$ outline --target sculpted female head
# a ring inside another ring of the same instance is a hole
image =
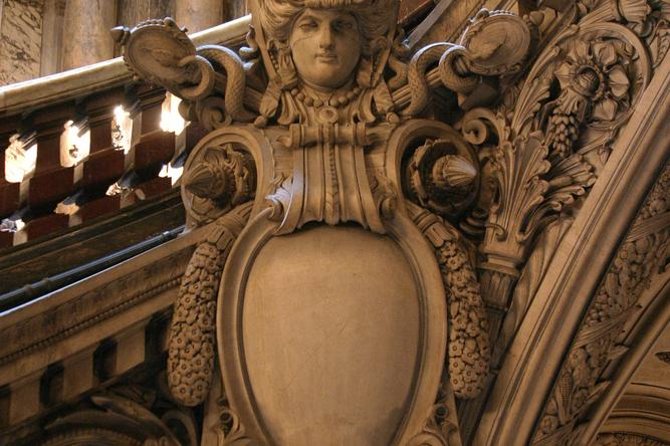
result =
[[[307,8],[295,19],[289,39],[289,46],[296,69],[301,79],[310,87],[332,89],[340,87],[352,78],[354,69],[357,65],[361,54],[361,35],[356,17],[352,14],[345,10]]]
[[[361,57],[372,58],[374,43],[385,38],[395,19],[395,8],[396,0],[261,0],[261,23],[269,41],[274,41],[275,46],[290,51],[291,59],[300,78],[310,86],[323,89],[334,89],[342,86],[355,76],[355,72]]]

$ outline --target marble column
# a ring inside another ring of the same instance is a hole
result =
[[[221,24],[224,12],[224,0],[176,0],[175,9],[175,17],[178,24],[187,28],[189,33],[200,31]]]
[[[14,0],[10,1],[0,0],[0,85],[23,81],[37,77],[40,73],[40,51],[42,36],[42,18],[44,7],[44,1],[22,0]]]
[[[114,49],[114,44],[109,31],[116,23],[116,0],[67,0],[64,17],[63,56],[63,70],[75,68],[112,58]]]

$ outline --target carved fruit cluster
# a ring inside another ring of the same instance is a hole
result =
[[[203,402],[208,395],[213,375],[216,346],[216,305],[220,279],[228,255],[236,237],[226,226],[225,217],[216,223],[209,237],[198,246],[190,261],[182,281],[173,316],[168,353],[168,378],[169,386],[174,398],[184,405],[194,406]]]
[[[449,374],[455,395],[460,398],[474,398],[482,391],[485,378],[488,372],[490,353],[488,334],[488,323],[476,276],[464,250],[457,240],[445,240],[442,245],[437,247],[438,260],[447,290],[449,325]]]
[[[579,128],[581,124],[574,114],[557,111],[550,117],[546,142],[547,146],[551,148],[551,153],[556,156],[562,159],[567,157],[572,153],[572,149],[579,137]]]

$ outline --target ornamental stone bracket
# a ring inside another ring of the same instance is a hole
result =
[[[524,18],[503,10],[482,10],[470,19],[454,43],[437,40],[410,50],[397,28],[397,0],[319,0],[307,2],[255,0],[246,46],[238,50],[220,45],[197,45],[172,18],[112,30],[124,53],[124,61],[136,77],[159,85],[182,99],[180,114],[208,131],[187,157],[180,188],[189,230],[179,239],[5,317],[0,327],[14,341],[0,348],[0,371],[9,392],[10,425],[31,419],[58,392],[44,383],[70,382],[69,357],[104,368],[107,345],[116,345],[118,367],[111,375],[122,375],[143,361],[135,346],[118,355],[123,338],[141,345],[150,319],[174,311],[161,346],[168,352],[164,387],[154,399],[129,397],[128,390],[110,385],[87,402],[86,410],[114,412],[117,431],[138,416],[151,436],[134,435],[133,441],[179,442],[155,401],[181,405],[178,416],[189,433],[193,413],[202,413],[201,445],[281,444],[482,445],[619,443],[648,441],[612,429],[597,435],[633,375],[636,359],[659,337],[666,313],[653,311],[664,298],[670,229],[667,194],[670,141],[665,131],[670,109],[670,7],[663,0],[586,0],[532,7]],[[98,414],[82,423],[78,412],[63,422],[94,429]],[[149,381],[138,378],[132,382],[140,388]]]

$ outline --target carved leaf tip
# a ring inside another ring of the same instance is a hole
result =
[[[435,164],[433,168],[433,177],[438,186],[461,187],[466,186],[472,183],[477,176],[477,169],[471,162],[462,157],[454,155],[448,155],[439,159]]]
[[[215,171],[210,164],[203,164],[194,168],[185,180],[185,187],[196,196],[207,198],[217,198],[225,193],[225,186],[227,183],[227,172],[223,169],[216,169],[221,171]]]

